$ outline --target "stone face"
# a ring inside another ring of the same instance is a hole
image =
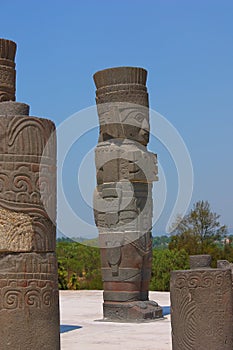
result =
[[[0,39],[0,102],[5,101],[15,101],[15,83],[16,77],[15,66],[15,62],[14,64],[16,49],[16,45],[13,41],[2,39]]]
[[[152,250],[151,228],[152,224],[152,182],[157,180],[157,155],[148,152],[146,146],[149,140],[149,121],[148,98],[146,86],[146,72],[143,68],[121,67],[98,72],[93,76],[97,87],[96,99],[100,125],[100,132],[99,141],[95,151],[95,159],[97,174],[97,185],[94,195],[94,211],[95,221],[99,231],[99,239],[101,250],[102,275],[104,286],[104,303],[103,308],[105,320],[116,321],[142,321],[162,317],[162,309],[154,302],[148,301],[148,291],[151,274]]]
[[[173,350],[181,350],[194,349],[203,350],[207,349],[216,350],[222,349],[229,350],[233,348],[233,315],[232,311],[233,307],[232,279],[230,270],[213,269],[209,268],[205,268],[182,271],[173,271],[171,274],[171,284],[170,288],[171,302],[171,312],[172,338]]]
[[[15,349],[60,350],[59,325],[59,312],[57,270],[57,263],[55,254],[56,234],[56,145],[55,126],[50,120],[29,116],[29,106],[22,103],[14,102],[15,82],[14,59],[16,44],[6,40],[0,39],[0,327],[1,349]],[[9,79],[3,80],[2,72],[7,72]]]
[[[96,95],[96,100],[100,125],[100,134],[99,141],[107,141],[110,139],[118,138],[129,139],[145,145],[149,142],[149,112],[148,108],[149,104],[148,99],[148,95],[146,85],[147,72],[143,68],[127,67],[118,67],[97,72],[94,76],[94,80],[97,88]]]

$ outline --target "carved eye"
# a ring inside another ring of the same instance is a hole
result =
[[[142,123],[144,119],[144,118],[143,114],[137,114],[135,117],[136,120],[140,123]]]

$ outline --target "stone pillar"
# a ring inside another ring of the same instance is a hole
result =
[[[5,86],[1,75],[0,80],[1,94],[5,102],[0,102],[0,238],[0,330],[1,348],[8,350],[17,349],[60,350],[59,331],[59,308],[58,297],[57,264],[55,253],[56,233],[55,221],[56,217],[56,147],[55,126],[50,120],[29,116],[29,106],[22,103],[13,102],[15,87]],[[13,59],[12,50],[16,47],[15,43],[0,39],[0,72],[5,71],[5,60]],[[10,66],[14,66],[13,60]]]
[[[16,76],[14,58],[15,60],[16,47],[16,43],[12,41],[3,39],[0,38],[0,102],[5,101],[15,101],[15,84]]]
[[[191,256],[191,270],[175,271],[171,272],[171,284],[170,288],[171,296],[171,314],[172,336],[172,342],[173,350],[203,350],[207,349],[216,350],[222,349],[229,350],[233,348],[233,296],[231,271],[228,269],[210,269],[210,256],[199,256]]]
[[[99,231],[99,238],[101,250],[102,270],[102,275],[104,286],[104,301],[103,308],[105,320],[140,321],[162,317],[162,310],[155,301],[148,301],[148,291],[151,274],[152,248],[151,228],[152,224],[152,182],[157,180],[157,162],[156,155],[147,151],[147,145],[149,141],[149,120],[148,97],[146,85],[147,72],[143,68],[125,67],[119,67],[105,70],[95,73],[94,80],[97,88],[96,98],[100,127],[99,141],[95,153],[97,176],[97,186],[94,195],[94,207],[95,221]]]

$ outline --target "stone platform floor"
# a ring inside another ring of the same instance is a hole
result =
[[[61,328],[61,350],[171,350],[171,333],[169,307],[170,303],[170,293],[166,292],[150,292],[150,299],[158,302],[160,306],[163,306],[166,315],[164,319],[146,323],[123,323],[103,322],[97,321],[102,319],[102,291],[60,291]]]

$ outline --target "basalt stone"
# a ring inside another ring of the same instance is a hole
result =
[[[222,349],[229,350],[233,348],[233,312],[232,314],[233,304],[232,279],[230,270],[214,269],[206,268],[192,270],[180,271],[173,271],[171,274],[171,283],[170,287],[171,301],[171,314],[172,336],[172,342],[173,350],[182,350],[193,349],[203,350],[207,349],[216,350]]]
[[[155,302],[146,300],[148,301],[137,301],[122,303],[117,302],[113,303],[109,302],[104,303],[104,319],[107,321],[125,322],[126,320],[129,322],[142,322],[149,321],[163,317],[161,307]]]
[[[111,182],[112,183],[106,183],[97,187],[94,194],[94,207],[95,221],[100,233],[107,231],[114,232],[141,232],[141,236],[146,232],[151,231],[152,223],[152,185],[145,183],[139,183],[119,182],[115,183]]]
[[[7,102],[1,102],[0,105],[0,116],[18,116],[16,115],[24,116],[28,116],[30,108],[28,104],[10,101],[5,101]]]
[[[11,107],[10,111],[17,110],[17,115],[7,114],[9,103],[3,102],[4,107],[0,105],[0,111],[3,112],[6,106],[4,115],[0,116],[0,183],[1,187],[0,198],[0,225],[2,226],[0,243],[2,239],[9,242],[4,247],[0,245],[0,251],[6,249],[12,252],[12,245],[16,247],[16,251],[55,251],[56,235],[55,221],[56,219],[56,149],[55,128],[54,123],[46,119],[26,116],[20,116],[19,113],[21,106],[24,113],[27,105],[11,102],[10,105],[16,104],[15,108]],[[25,245],[18,242],[21,238],[25,240],[25,235],[22,235],[22,228],[27,234],[27,242]]]
[[[193,269],[207,268],[211,268],[211,263],[212,259],[211,255],[204,254],[202,255],[193,255],[189,256],[190,264],[190,268]]]
[[[104,321],[121,321],[126,322],[151,320],[162,316],[162,308],[155,302],[148,301],[148,292],[151,275],[152,257],[152,239],[151,235],[152,219],[152,182],[157,180],[157,156],[148,151],[146,147],[149,140],[149,122],[148,95],[146,85],[147,72],[143,68],[127,67],[119,67],[98,72],[93,76],[97,88],[96,95],[96,100],[100,126],[99,141],[95,151],[95,157],[97,176],[97,186],[94,193],[94,214],[99,233],[99,240],[101,251],[101,266],[104,290],[104,303],[103,307]]]
[[[97,146],[95,152],[95,160],[97,172],[97,183],[100,184],[111,182],[118,182],[124,180],[128,180],[131,182],[136,182],[149,183],[158,180],[157,173],[158,173],[157,162],[157,155],[147,151],[146,147],[140,144],[130,140],[115,139],[110,141],[100,142]]]
[[[146,146],[149,141],[149,108],[148,95],[146,85],[147,72],[143,68],[131,67],[116,67],[97,72],[94,76],[94,80],[97,88],[96,93],[96,100],[100,125],[100,134],[99,141],[107,141],[113,138],[120,138],[134,140]]]
[[[29,106],[22,103],[14,102],[15,96],[15,79],[14,60],[16,44],[8,40],[0,39],[0,327],[1,349],[33,349],[60,350],[59,325],[59,311],[57,261],[55,256],[56,234],[56,143],[55,126],[53,122],[46,119],[29,116]]]
[[[0,102],[5,101],[15,101],[15,83],[16,79],[15,64],[14,59],[15,61],[16,47],[16,43],[10,40],[2,39],[0,39]]]
[[[57,272],[57,265],[56,258],[54,253],[15,253],[13,254],[0,254],[0,328],[1,348],[5,350],[20,349],[33,349],[38,350],[42,349],[51,350],[59,350],[59,314],[58,295]]]

